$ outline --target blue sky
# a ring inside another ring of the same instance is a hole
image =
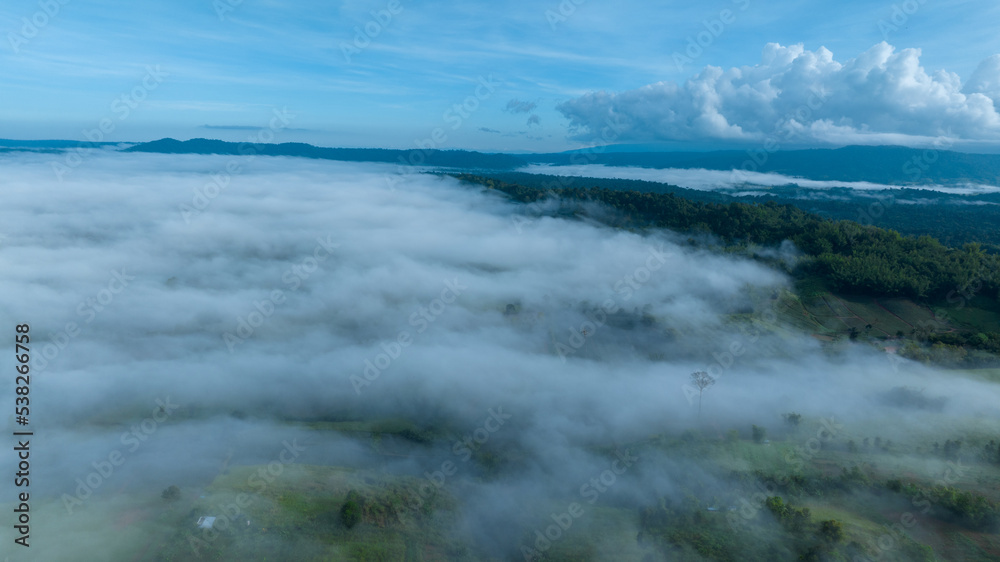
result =
[[[781,146],[895,142],[918,145],[945,136],[971,148],[1000,145],[1000,121],[994,100],[1000,99],[1000,62],[999,5],[993,0],[862,2],[727,0],[699,3],[582,0],[465,2],[388,0],[326,2],[255,0],[176,0],[144,3],[92,0],[45,0],[34,3],[6,3],[0,9],[3,137],[127,141],[203,137],[243,140],[273,126],[276,108],[286,116],[263,140],[308,142],[330,146],[434,147],[513,151],[556,151],[602,143],[599,132],[609,114],[624,123],[610,140],[617,143],[663,143],[698,148],[758,143],[770,136],[783,141]],[[822,106],[803,119],[790,118],[813,90],[825,91]],[[702,45],[688,49],[700,32]]]

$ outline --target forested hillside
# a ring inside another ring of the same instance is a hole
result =
[[[931,236],[904,236],[896,231],[846,220],[830,220],[786,204],[717,203],[691,200],[672,194],[590,188],[583,189],[563,188],[548,190],[467,174],[459,174],[459,179],[480,184],[504,193],[515,200],[528,203],[541,200],[551,195],[568,200],[589,200],[598,201],[622,212],[625,221],[637,227],[659,227],[682,231],[710,233],[731,244],[750,243],[773,245],[789,239],[810,258],[802,262],[801,268],[824,277],[836,290],[886,296],[904,296],[922,300],[947,297],[974,284],[982,284],[980,291],[995,297],[1000,286],[996,276],[998,257],[986,253],[978,243],[969,243],[960,248],[947,247]]]
[[[814,214],[833,219],[845,219],[895,230],[905,235],[929,235],[950,246],[959,247],[968,242],[979,242],[989,253],[1000,253],[1000,230],[995,225],[1000,224],[1000,193],[986,193],[966,195],[923,189],[904,188],[880,191],[861,191],[846,187],[811,189],[793,185],[770,187],[754,187],[713,191],[692,189],[661,182],[628,179],[561,176],[515,172],[493,172],[481,174],[506,182],[544,189],[556,186],[567,188],[601,187],[606,189],[655,193],[672,193],[694,201],[726,203],[732,202],[789,204]],[[746,194],[749,188],[753,195]]]

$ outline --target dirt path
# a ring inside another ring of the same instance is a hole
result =
[[[825,305],[830,309],[832,317],[842,321],[846,327],[850,327],[844,319],[848,317],[839,316],[837,312],[830,303],[825,295],[821,297]]]
[[[915,329],[915,327],[904,319],[885,307],[879,302],[877,298],[873,298],[874,304],[883,310],[884,310],[900,321],[908,326],[912,329]]]

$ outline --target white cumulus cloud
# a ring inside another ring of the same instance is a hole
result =
[[[957,74],[943,70],[929,71],[920,64],[920,49],[897,49],[883,41],[854,58],[839,63],[825,47],[810,52],[801,45],[766,44],[759,64],[725,69],[710,65],[684,83],[660,82],[624,92],[591,92],[557,106],[570,121],[570,129],[580,140],[614,142],[641,141],[712,141],[762,142],[770,138],[781,144],[893,144],[922,145],[942,137],[965,141],[1000,142],[1000,115],[995,102],[1000,98],[1000,54],[987,58],[964,85]]]

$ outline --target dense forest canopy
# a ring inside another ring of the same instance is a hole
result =
[[[515,172],[482,172],[481,174],[504,182],[545,189],[556,187],[570,188],[599,187],[606,189],[655,193],[671,193],[693,201],[727,203],[731,202],[788,204],[825,218],[850,220],[864,224],[872,224],[897,231],[905,235],[929,235],[950,246],[959,247],[968,242],[978,242],[989,253],[1000,253],[1000,230],[993,225],[1000,224],[1000,193],[986,193],[963,195],[927,189],[901,188],[889,190],[861,191],[847,187],[820,189],[803,188],[795,184],[763,187],[750,185],[736,189],[697,190],[660,182],[628,179],[561,176]]]

